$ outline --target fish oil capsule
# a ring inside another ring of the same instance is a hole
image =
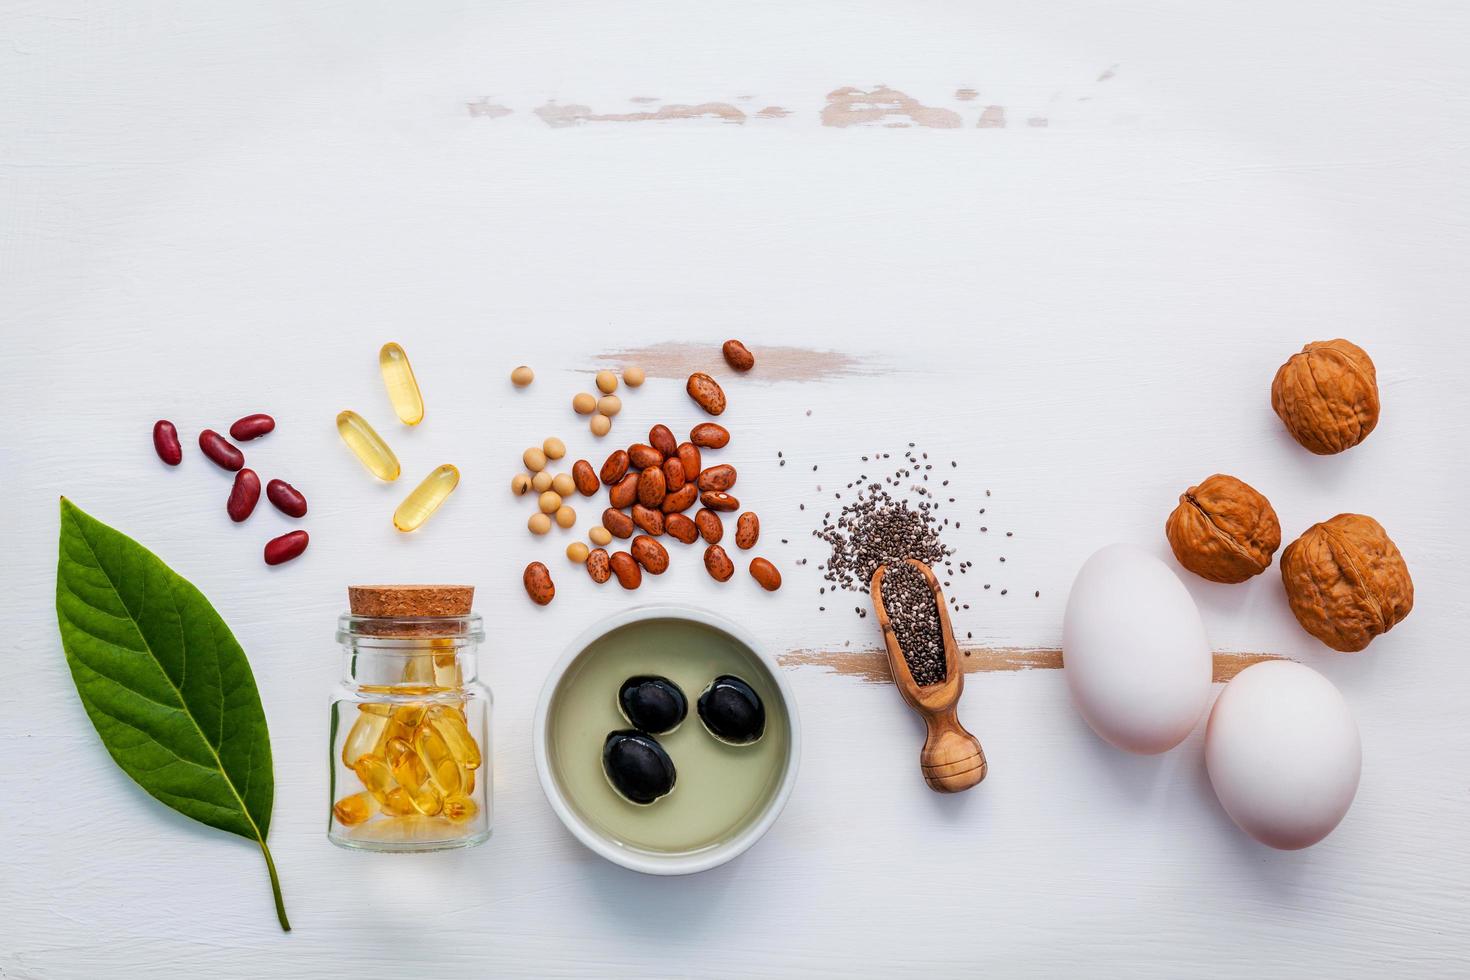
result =
[[[409,794],[413,805],[416,810],[426,816],[434,816],[439,814],[443,807],[443,796],[433,785],[425,784],[418,792]]]
[[[417,812],[410,795],[403,787],[396,787],[387,794],[387,799],[382,805],[382,811],[386,814],[392,816],[407,816]]]
[[[460,823],[473,819],[478,814],[478,806],[474,801],[464,794],[451,794],[444,799],[442,810],[444,816],[453,822]]]
[[[354,767],[361,757],[378,750],[380,740],[390,720],[387,715],[366,711],[370,707],[380,707],[376,705],[361,705],[358,717],[353,723],[343,743],[341,755],[343,763],[350,768]]]
[[[397,457],[386,443],[357,412],[345,410],[338,414],[336,422],[340,437],[359,460],[374,476],[386,482],[391,482],[397,479],[402,471]]]
[[[358,792],[337,801],[333,806],[334,817],[343,825],[352,826],[366,822],[378,809],[378,803],[369,792]]]
[[[407,790],[412,794],[417,792],[428,779],[428,772],[423,762],[408,742],[402,739],[392,739],[387,746],[387,756],[391,773],[401,787]]]
[[[416,530],[433,514],[459,484],[459,470],[451,464],[443,464],[434,470],[404,499],[395,512],[393,519],[394,525],[399,531],[408,532]]]
[[[420,389],[405,351],[399,344],[391,342],[383,345],[380,351],[380,369],[391,402],[397,415],[403,423],[412,426],[418,425],[424,417],[424,405]]]
[[[414,732],[414,747],[436,786],[446,793],[460,792],[462,785],[461,771],[458,763],[445,740],[432,724],[421,724]]]
[[[365,788],[380,802],[386,801],[388,792],[394,787],[394,779],[391,771],[382,757],[374,754],[368,754],[359,758],[352,768]]]
[[[392,716],[396,722],[410,729],[416,728],[422,721],[428,710],[427,705],[421,704],[409,704],[396,708]]]
[[[433,657],[435,687],[442,689],[450,690],[462,687],[463,677],[458,658],[455,654],[441,654]]]
[[[429,712],[428,722],[443,739],[462,768],[472,770],[479,768],[482,762],[481,753],[463,718],[456,712],[439,709]]]

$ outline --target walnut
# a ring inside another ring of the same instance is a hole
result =
[[[1278,518],[1268,500],[1251,486],[1232,476],[1216,473],[1180,495],[1179,503],[1166,522],[1166,534],[1175,555],[1182,566],[1206,579],[1223,583],[1240,583],[1262,572],[1268,567],[1282,539]]]
[[[1349,653],[1362,650],[1378,635],[1386,632],[1409,615],[1413,604],[1413,584],[1402,556],[1381,525],[1370,517],[1354,514],[1341,514],[1313,526],[1283,551],[1281,571],[1291,609],[1304,629],[1333,649]]]
[[[1374,364],[1365,351],[1346,340],[1334,340],[1310,343],[1284,363],[1275,375],[1271,392],[1273,408],[1293,437],[1314,454],[1327,455],[1339,453],[1359,444],[1372,432],[1378,422],[1380,407]]]

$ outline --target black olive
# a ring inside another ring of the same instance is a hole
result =
[[[652,737],[633,730],[612,731],[605,740],[602,757],[604,770],[613,788],[625,798],[634,803],[644,805],[652,803],[671,792],[675,785],[676,771],[673,762],[661,745]]]
[[[705,726],[713,736],[723,741],[738,744],[748,744],[756,741],[764,734],[765,714],[761,700],[753,688],[740,678],[728,674],[716,678],[701,695],[698,702],[698,713]]]
[[[619,690],[618,703],[623,716],[637,729],[650,734],[662,734],[674,730],[687,716],[687,699],[678,686],[666,678],[659,676],[636,676],[625,681]]]

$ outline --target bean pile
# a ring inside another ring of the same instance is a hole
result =
[[[907,562],[899,562],[889,566],[884,575],[882,586],[883,602],[901,650],[916,684],[921,687],[945,681],[947,671],[942,631],[936,601],[927,579],[921,571]]]
[[[730,492],[739,478],[735,467],[728,464],[705,465],[704,453],[724,448],[730,442],[730,431],[714,421],[695,424],[682,443],[664,423],[651,426],[647,440],[613,451],[597,469],[587,459],[576,460],[567,478],[568,490],[593,498],[606,487],[608,505],[601,515],[601,523],[587,532],[593,548],[575,541],[566,548],[569,560],[583,564],[591,580],[600,585],[614,577],[628,591],[640,587],[644,574],[661,575],[669,568],[670,554],[661,539],[667,537],[687,545],[704,542],[703,561],[709,576],[722,583],[733,577],[736,565],[723,546],[724,523],[721,515],[741,510],[741,502]],[[698,371],[690,376],[685,388],[691,399],[712,417],[724,413],[727,402],[723,388],[708,375]],[[523,575],[526,592],[539,605],[551,603],[556,591],[548,570],[540,563],[532,563]],[[749,551],[759,541],[760,523],[757,514],[747,511],[738,515],[733,538],[738,548]],[[763,589],[775,592],[781,585],[780,569],[763,557],[752,558],[748,572]],[[732,367],[742,372],[754,366],[754,356],[738,341],[729,341],[721,351]],[[542,495],[541,510],[566,510],[553,485]],[[528,450],[527,467],[535,471],[545,461],[540,450]],[[517,495],[537,487],[518,474],[511,485]],[[629,541],[628,551],[607,551],[614,538]],[[617,381],[611,372],[603,372],[613,387]],[[599,375],[599,390],[610,390]],[[585,404],[572,406],[579,412],[592,406]],[[692,518],[685,513],[700,504]]]
[[[202,453],[219,467],[235,474],[231,489],[226,501],[226,512],[234,523],[244,523],[254,511],[262,493],[260,478],[254,470],[245,467],[245,453],[213,429],[205,429],[199,434],[198,443]],[[295,530],[272,539],[265,544],[263,554],[266,565],[278,565],[296,558],[306,550],[310,538],[305,530]],[[281,479],[272,479],[265,487],[266,498],[282,513],[297,520],[307,513],[307,500],[296,488]],[[153,427],[153,444],[158,457],[170,467],[181,465],[183,454],[176,425],[168,420],[158,420]],[[236,421],[229,430],[232,439],[241,442],[253,440],[274,431],[276,421],[267,414],[252,414]]]

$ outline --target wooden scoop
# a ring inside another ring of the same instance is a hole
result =
[[[970,789],[985,778],[988,768],[982,747],[976,738],[961,725],[957,717],[956,706],[963,689],[963,673],[958,664],[959,656],[941,587],[929,566],[910,557],[907,562],[920,570],[929,584],[937,606],[946,664],[945,680],[921,688],[915,683],[884,604],[882,587],[887,565],[877,568],[871,581],[870,592],[887,651],[891,672],[902,697],[923,719],[927,727],[927,736],[920,755],[921,772],[930,788],[938,792],[953,793]]]

